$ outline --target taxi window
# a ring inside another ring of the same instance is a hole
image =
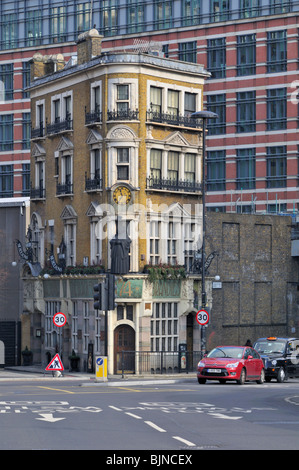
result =
[[[285,349],[285,343],[286,342],[277,340],[273,341],[262,340],[255,343],[254,347],[257,351],[257,352],[261,354],[278,353],[283,353]]]

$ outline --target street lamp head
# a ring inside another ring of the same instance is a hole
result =
[[[219,115],[213,112],[207,111],[198,111],[193,113],[192,112],[191,117],[192,117],[196,119],[208,119],[217,118],[218,116]]]

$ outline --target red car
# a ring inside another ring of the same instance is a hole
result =
[[[217,380],[221,383],[233,380],[242,385],[247,381],[255,381],[261,385],[265,380],[264,363],[256,350],[250,347],[232,346],[218,346],[210,352],[198,363],[198,369],[197,376],[199,384],[204,384],[208,380]]]

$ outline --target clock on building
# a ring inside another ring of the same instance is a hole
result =
[[[118,186],[113,192],[113,199],[116,204],[127,204],[130,202],[131,198],[131,192],[129,188],[125,186]]]

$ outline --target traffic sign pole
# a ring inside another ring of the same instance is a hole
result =
[[[55,326],[60,328],[64,326],[66,324],[67,320],[66,316],[65,314],[61,312],[57,312],[53,317],[53,322]],[[62,355],[62,331],[61,329],[58,333],[59,341],[59,353],[61,357]]]

